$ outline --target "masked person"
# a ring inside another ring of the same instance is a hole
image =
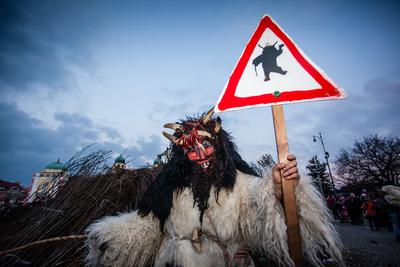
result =
[[[289,164],[276,164],[271,173],[261,178],[256,176],[254,171],[240,156],[228,133],[222,129],[220,117],[212,119],[213,109],[209,112],[198,118],[188,118],[177,123],[167,123],[165,127],[174,130],[173,134],[162,132],[172,143],[172,156],[141,199],[138,210],[104,218],[90,225],[87,230],[89,252],[87,258],[89,265],[115,266],[254,266],[250,254],[256,252],[266,255],[268,259],[284,266],[294,266],[289,254],[287,240],[287,231],[282,204],[282,190],[280,176],[280,170],[285,179],[294,179],[298,183],[296,187],[296,197],[302,241],[303,256],[308,263],[315,266],[322,265],[323,258],[331,257],[339,265],[343,265],[339,237],[333,226],[331,215],[314,187],[305,179],[299,179],[296,158],[288,155]]]

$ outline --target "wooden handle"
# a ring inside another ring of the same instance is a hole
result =
[[[281,173],[282,182],[283,200],[284,211],[286,219],[288,240],[289,249],[289,253],[296,267],[304,266],[304,263],[302,255],[300,231],[299,227],[298,218],[295,195],[295,188],[293,180],[284,180]],[[272,110],[278,157],[278,161],[281,163],[288,163],[287,157],[289,154],[289,150],[283,109],[282,105],[272,106]]]

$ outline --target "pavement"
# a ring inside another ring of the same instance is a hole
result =
[[[347,267],[400,267],[400,242],[396,241],[394,233],[387,230],[372,231],[367,224],[361,225],[352,225],[348,223],[337,223],[336,227],[341,236],[344,247],[344,256]]]

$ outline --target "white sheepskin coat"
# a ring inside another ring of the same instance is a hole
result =
[[[106,217],[90,225],[87,230],[88,237],[87,246],[89,251],[87,257],[88,264],[92,266],[143,266],[147,265],[162,266],[169,264],[188,267],[215,266],[226,266],[224,252],[220,245],[214,241],[216,236],[225,245],[232,259],[233,266],[243,266],[232,257],[239,248],[246,247],[264,252],[270,258],[282,266],[293,266],[288,250],[286,226],[282,206],[275,196],[273,180],[270,175],[260,178],[238,172],[235,185],[233,191],[221,190],[217,204],[213,188],[210,194],[209,207],[204,214],[202,229],[203,233],[202,252],[197,252],[191,242],[193,230],[200,227],[198,208],[193,206],[193,196],[190,189],[186,189],[179,194],[174,195],[173,206],[164,227],[164,232],[160,231],[159,222],[151,213],[144,217],[137,216],[136,211],[113,216]],[[302,178],[296,188],[296,194],[303,254],[308,264],[315,266],[323,265],[318,255],[327,255],[338,262],[339,266],[343,264],[339,237],[332,223],[332,219],[323,201],[315,189],[306,179]]]

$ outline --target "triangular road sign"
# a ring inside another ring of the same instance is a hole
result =
[[[288,103],[332,99],[345,98],[345,92],[341,89],[299,49],[293,41],[277,24],[270,16],[265,15],[262,19],[244,50],[231,75],[217,103],[215,110],[219,112],[259,106],[264,106]]]

